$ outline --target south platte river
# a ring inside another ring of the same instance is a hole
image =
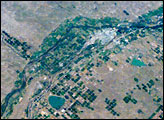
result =
[[[65,99],[61,97],[55,96],[49,96],[48,100],[50,105],[57,110],[59,110],[64,104],[65,103]]]

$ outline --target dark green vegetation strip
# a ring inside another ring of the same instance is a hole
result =
[[[10,36],[7,32],[3,31],[2,30],[3,39],[1,40],[5,41],[5,44],[6,42],[8,46],[15,52],[22,57],[27,60],[28,59],[30,58],[30,55],[27,54],[27,51],[32,47],[30,46],[25,42],[21,42],[15,38]]]
[[[159,106],[155,112],[153,113],[152,114],[148,119],[152,119],[161,109],[163,112],[163,105],[159,105]]]

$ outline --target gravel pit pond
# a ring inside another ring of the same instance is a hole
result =
[[[65,99],[61,97],[55,96],[49,96],[48,100],[50,105],[57,110],[59,110],[64,104],[65,103]]]
[[[145,66],[147,65],[143,62],[135,58],[133,59],[131,64],[135,66]]]

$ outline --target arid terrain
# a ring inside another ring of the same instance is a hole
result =
[[[8,43],[3,40],[1,35],[1,106],[5,108],[1,118],[9,118],[13,119],[27,118],[50,118],[55,119],[71,118],[104,119],[109,118],[113,119],[118,118],[128,118],[138,119],[159,117],[163,111],[163,35],[163,27],[160,29],[154,27],[160,27],[161,23],[157,21],[163,19],[163,14],[159,17],[153,14],[150,23],[147,19],[146,27],[133,29],[131,24],[140,21],[139,16],[158,9],[163,5],[163,1],[73,1],[1,1],[1,34],[4,31],[13,37],[17,39],[22,43],[27,43],[30,47],[30,59],[25,59],[12,49]],[[48,103],[49,96],[56,95],[66,99],[65,104],[59,109],[52,109]],[[18,92],[11,97],[10,101],[6,103],[8,97],[10,97],[10,92],[21,88],[17,83],[21,79],[21,75],[24,74],[23,80],[28,79],[22,92]],[[92,43],[97,45],[96,42],[97,38],[102,39],[103,45],[91,48],[91,55],[88,47],[85,52],[84,48]],[[107,17],[119,19],[114,21],[109,31],[101,26],[108,26],[105,22]],[[88,43],[81,49],[77,47],[78,51],[72,50],[77,46],[76,43],[82,44],[77,40],[85,38]],[[118,32],[124,22],[130,32]],[[99,21],[91,28],[87,28],[90,24],[91,20]],[[142,62],[143,66],[132,65],[136,58],[137,62]],[[103,39],[107,39],[110,37],[111,43],[103,43]],[[136,40],[130,42],[132,37],[131,33],[135,33]],[[78,91],[74,90],[79,85],[82,80],[84,87],[78,87]],[[66,28],[71,26],[78,27],[73,31]],[[60,69],[57,72],[53,69],[58,65]],[[77,39],[71,38],[72,34],[78,36]],[[85,92],[93,89],[94,94]],[[125,40],[127,44],[124,46],[121,40]],[[64,61],[65,58],[69,64],[65,66]],[[54,61],[58,61],[60,57],[61,62],[55,64]],[[70,87],[67,92],[63,92],[68,86]],[[91,95],[96,98],[84,98]],[[70,43],[64,40],[75,40]],[[107,105],[112,104],[111,110],[106,110],[111,107]],[[60,92],[55,91],[55,85]],[[86,29],[80,27],[85,24]],[[10,116],[10,109],[14,109]],[[72,49],[71,56],[68,52]],[[61,32],[57,30],[61,26]],[[83,53],[86,58],[83,60]],[[68,73],[72,77],[68,78]],[[144,37],[141,35],[144,31]],[[38,90],[42,91],[36,94]],[[78,78],[78,82],[74,81]],[[77,101],[80,101],[81,106]],[[115,21],[117,25],[114,26]],[[52,37],[50,34],[52,31]],[[55,41],[57,39],[59,43]],[[64,45],[62,47],[62,41]],[[57,77],[61,75],[63,77]],[[149,87],[144,87],[146,85]],[[89,102],[93,100],[94,102]],[[14,105],[12,103],[13,99]],[[49,105],[44,105],[46,103]]]

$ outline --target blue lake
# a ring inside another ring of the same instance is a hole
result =
[[[133,59],[131,64],[135,66],[145,66],[147,65],[143,62],[135,58]]]
[[[65,99],[61,97],[55,96],[49,96],[48,100],[50,105],[57,110],[59,110],[64,104],[65,103]]]

